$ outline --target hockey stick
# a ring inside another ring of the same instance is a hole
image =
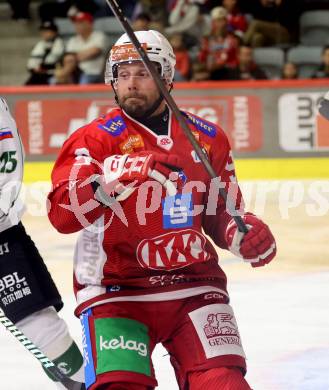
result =
[[[0,321],[10,333],[12,333],[19,341],[34,357],[38,359],[42,366],[60,382],[64,385],[66,389],[71,390],[85,390],[85,384],[75,381],[68,377],[51,361],[24,335],[6,316],[1,307],[0,309]]]
[[[153,78],[158,88],[180,125],[184,132],[204,166],[206,170],[212,179],[219,179],[215,171],[211,165],[206,155],[203,151],[193,135],[185,119],[159,76],[157,71],[136,37],[127,19],[124,15],[116,0],[105,0],[121,24],[140,56],[146,68]],[[234,215],[233,208],[227,194],[224,188],[219,187],[219,192],[221,196],[226,203],[229,210],[240,232],[247,233],[248,229],[240,215]]]

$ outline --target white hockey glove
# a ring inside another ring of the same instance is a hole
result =
[[[182,170],[179,166],[179,156],[162,154],[154,152],[142,151],[144,152],[121,155],[114,155],[109,157],[104,160],[103,169],[104,175],[102,179],[103,183],[99,182],[100,186],[96,193],[96,199],[100,194],[104,200],[104,194],[111,195],[118,201],[122,201],[128,198],[138,187],[142,183],[150,179],[157,181],[166,189],[167,195],[172,196],[178,192],[175,181],[178,177],[178,173]]]

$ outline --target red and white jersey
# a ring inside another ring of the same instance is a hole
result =
[[[49,218],[57,230],[63,233],[81,232],[75,249],[74,282],[78,305],[78,313],[91,306],[114,300],[127,300],[127,295],[133,300],[161,300],[176,299],[211,291],[226,295],[226,276],[219,266],[217,252],[207,238],[208,234],[219,247],[228,249],[224,237],[226,226],[231,218],[226,209],[225,204],[218,194],[218,182],[211,181],[208,174],[179,125],[175,117],[170,114],[168,136],[158,135],[117,108],[112,110],[105,116],[97,119],[73,133],[63,146],[52,173],[53,188],[49,196],[50,203]],[[92,175],[101,174],[103,161],[110,156],[141,151],[153,151],[160,153],[178,155],[183,162],[181,180],[185,183],[182,192],[173,197],[167,197],[164,188],[153,192],[152,181],[148,182],[148,186],[142,186],[125,200],[120,202],[117,209],[103,207],[94,198],[94,193],[90,182]],[[193,134],[207,154],[221,181],[227,184],[231,182],[236,183],[233,163],[229,143],[225,134],[218,126],[188,113],[183,113],[186,117]],[[237,194],[237,203],[241,204],[241,194],[236,184]]]

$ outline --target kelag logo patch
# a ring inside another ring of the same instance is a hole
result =
[[[148,329],[144,324],[134,320],[123,318],[104,318],[95,320],[95,331],[97,359],[97,374],[101,374],[107,372],[119,370],[135,372],[150,376],[151,372]]]
[[[99,128],[102,130],[104,130],[113,136],[117,136],[121,134],[126,128],[127,127],[122,117],[121,116],[117,116],[109,120],[104,124],[102,125],[98,125],[98,129]]]

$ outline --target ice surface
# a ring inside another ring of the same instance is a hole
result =
[[[237,320],[247,358],[248,370],[247,379],[254,390],[329,390],[329,233],[328,214],[329,196],[328,192],[322,194],[325,213],[321,216],[308,216],[306,205],[311,200],[306,198],[296,208],[289,207],[289,218],[282,215],[283,206],[280,202],[280,192],[273,192],[266,204],[265,213],[260,215],[270,225],[278,244],[277,258],[269,265],[260,269],[253,269],[221,251],[220,262],[228,276],[231,301]],[[72,293],[72,252],[76,235],[60,235],[50,225],[44,213],[40,212],[41,217],[29,215],[29,211],[35,209],[35,199],[30,200],[24,222],[25,226],[37,245],[64,298],[65,306],[61,313],[69,325],[72,335],[80,343],[80,322],[72,315],[75,303]],[[43,372],[38,362],[19,342],[0,325],[0,390],[51,390],[56,388]],[[174,374],[164,348],[158,347],[153,354],[153,358],[160,390],[177,390]],[[253,200],[247,209],[255,209],[260,204]],[[305,195],[310,187],[313,183],[305,183]]]
[[[231,304],[234,308],[248,360],[248,371],[247,378],[254,390],[329,390],[329,320],[328,315],[329,287],[329,272],[311,274],[269,278],[265,280],[242,281],[230,283]],[[1,326],[0,331],[1,354],[0,359],[0,390],[42,390],[55,388],[41,370],[37,361]],[[160,390],[177,390],[174,375],[169,363],[169,359],[164,349],[159,347],[155,351],[153,357]],[[74,300],[72,296],[66,295],[62,315],[68,322],[72,333],[76,339],[80,341],[80,325],[78,320],[73,317]]]

